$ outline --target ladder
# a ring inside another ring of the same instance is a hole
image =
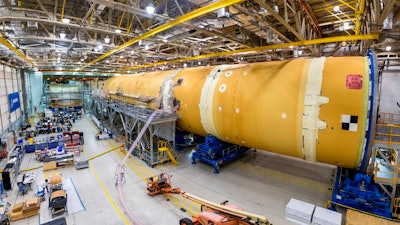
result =
[[[166,141],[162,140],[164,141],[159,141],[158,144],[159,158],[160,162],[158,163],[161,163],[160,156],[162,156],[164,152],[166,152],[171,161],[172,164],[174,165],[178,165],[178,160],[177,162],[178,156],[176,152],[169,143],[170,142]]]
[[[146,135],[143,135],[141,141],[142,139],[141,143],[142,141],[142,148],[143,146],[145,150],[149,150],[151,149],[150,142],[150,141]]]

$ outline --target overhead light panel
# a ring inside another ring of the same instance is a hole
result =
[[[343,25],[342,30],[348,30],[352,28],[349,23],[350,22],[344,22]]]
[[[391,51],[391,46],[386,46],[385,50],[386,48],[386,51]]]
[[[104,39],[104,42],[108,44],[110,41],[110,39],[107,35]]]
[[[149,45],[145,45],[145,50],[149,50]]]
[[[121,33],[121,30],[120,29],[116,29],[115,32],[115,33],[119,33],[117,34]]]
[[[60,38],[63,39],[66,37],[66,33],[62,31],[60,33]]]
[[[62,22],[67,24],[70,23],[70,19],[66,18],[64,18],[63,17]]]
[[[334,6],[333,9],[335,12],[339,12],[340,10],[339,6]]]
[[[103,46],[102,45],[98,45],[97,49],[98,48],[100,50],[104,49],[103,48]]]
[[[150,2],[146,7],[146,10],[149,14],[153,14],[155,12],[155,8],[153,3]]]

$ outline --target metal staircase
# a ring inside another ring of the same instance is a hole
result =
[[[173,165],[178,165],[178,160],[177,162],[178,156],[176,152],[173,148],[169,143],[168,141],[163,140],[158,142],[159,162],[163,161],[160,159],[164,158],[164,153],[166,153],[170,160]]]

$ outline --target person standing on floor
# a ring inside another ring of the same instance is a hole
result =
[[[43,190],[46,190],[47,193],[49,193],[48,183],[48,179],[45,179],[45,181],[42,185]]]

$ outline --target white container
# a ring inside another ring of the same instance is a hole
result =
[[[45,117],[48,118],[52,118],[53,116],[53,112],[50,110],[45,110]]]
[[[292,198],[289,202],[286,207],[286,219],[291,220],[289,221],[295,222],[301,224],[310,224],[311,222],[312,216],[314,212],[315,206],[313,204],[302,201],[295,199]]]
[[[313,218],[312,220],[312,224],[319,225],[341,225],[342,221],[342,214],[331,210],[320,207],[317,206],[314,212]]]

